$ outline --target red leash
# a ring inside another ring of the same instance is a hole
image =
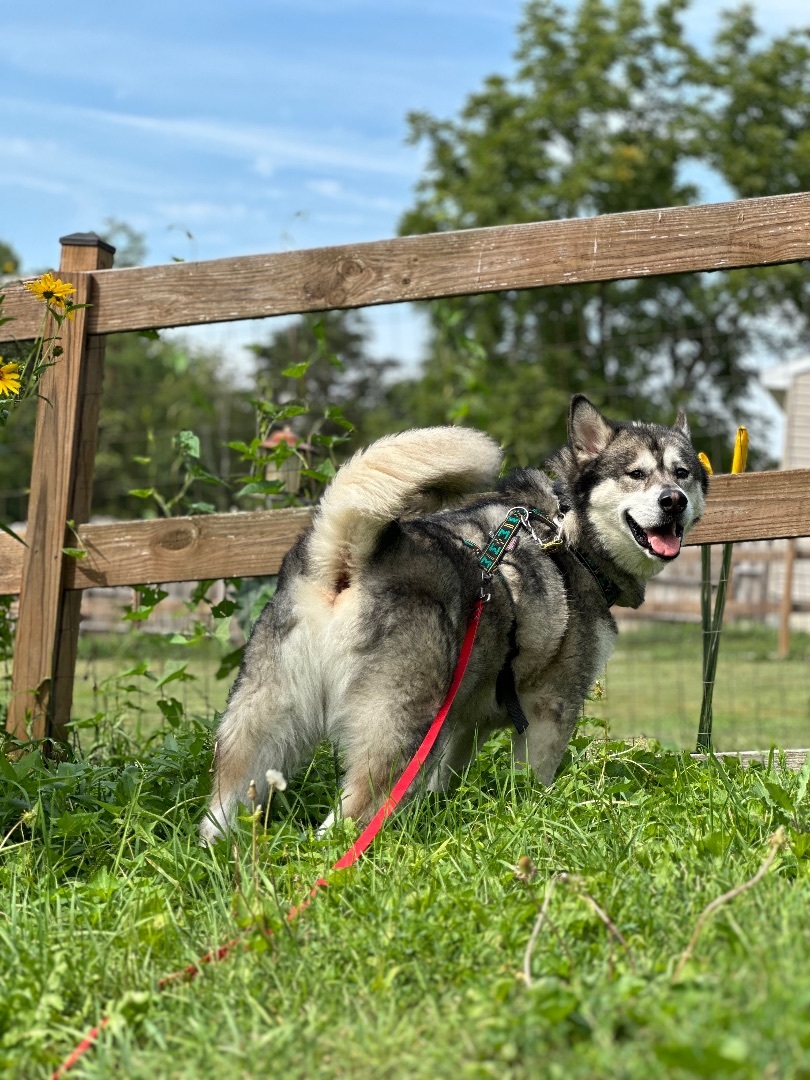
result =
[[[443,703],[420,745],[386,800],[352,846],[332,866],[331,870],[340,870],[351,866],[365,853],[379,832],[384,822],[395,810],[415,778],[433,746],[446,719],[465,673],[475,640],[485,599],[481,598],[477,602],[470,619],[449,690]],[[162,989],[169,983],[181,978],[191,980],[201,971],[203,966],[223,959],[247,939],[247,935],[241,935],[225,945],[214,949],[183,969],[160,979],[157,988]],[[105,1016],[96,1027],[92,1028],[60,1066],[52,1073],[51,1080],[58,1080],[66,1074],[88,1050],[92,1048],[109,1019]],[[307,908],[320,889],[328,886],[329,882],[322,877],[317,880],[301,903],[288,909],[287,920],[291,921]]]

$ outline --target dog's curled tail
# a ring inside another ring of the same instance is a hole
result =
[[[431,512],[453,503],[459,496],[492,488],[498,476],[503,455],[495,441],[482,432],[458,427],[436,427],[411,430],[382,438],[344,464],[325,492],[316,514],[309,549],[313,573],[327,588],[340,590],[348,584],[355,570],[362,566],[375,547],[379,535],[390,522],[404,516]]]

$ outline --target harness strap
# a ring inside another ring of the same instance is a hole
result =
[[[490,541],[483,552],[470,540],[463,539],[463,543],[476,551],[482,575],[482,597],[488,597],[485,586],[498,570],[504,557],[517,543],[517,535],[521,527],[526,529],[542,551],[551,553],[558,547],[568,551],[592,577],[599,588],[608,607],[617,601],[620,591],[616,583],[592,565],[588,559],[575,548],[564,545],[560,533],[560,520],[569,508],[561,506],[557,521],[553,521],[535,508],[517,506],[512,508],[500,526],[490,534]],[[509,645],[507,655],[496,680],[496,701],[499,706],[505,706],[509,717],[518,734],[524,734],[529,725],[517,692],[513,663],[519,653],[516,636],[517,625],[514,617],[509,632]],[[552,539],[544,543],[535,533],[530,523],[530,517],[538,520],[552,532]]]
[[[519,653],[516,636],[517,622],[513,617],[509,633],[509,648],[503,666],[496,679],[496,703],[500,706],[505,705],[509,717],[518,734],[523,734],[529,726],[526,716],[519,699],[516,688],[516,682],[512,665]]]

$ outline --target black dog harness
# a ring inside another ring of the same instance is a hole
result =
[[[490,541],[483,552],[471,541],[464,539],[464,544],[478,552],[482,576],[481,596],[488,598],[487,587],[493,575],[497,572],[506,553],[515,547],[520,528],[526,529],[544,553],[565,546],[560,534],[564,515],[568,508],[561,506],[556,520],[552,521],[536,509],[518,506],[512,508],[500,526],[490,534]],[[528,721],[517,694],[513,663],[519,653],[517,642],[517,620],[513,617],[509,632],[507,656],[496,680],[496,701],[499,706],[505,706],[510,719],[519,735],[528,729]],[[565,548],[593,577],[609,607],[615,603],[620,593],[618,586],[589,562],[583,554],[572,547]],[[533,517],[552,531],[552,538],[544,542],[535,533],[531,523]]]

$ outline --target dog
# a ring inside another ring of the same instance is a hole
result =
[[[679,554],[683,537],[702,515],[709,478],[692,445],[686,417],[680,412],[674,426],[610,421],[582,394],[570,400],[567,445],[548,462],[546,471],[519,468],[498,481],[503,454],[488,434],[458,427],[418,429],[384,437],[343,465],[325,492],[311,525],[284,557],[275,594],[255,624],[218,730],[212,797],[200,834],[207,844],[225,833],[254,780],[257,801],[265,800],[267,770],[291,776],[325,738],[338,745],[346,766],[340,807],[344,817],[367,823],[417,748],[447,694],[470,616],[480,596],[488,596],[468,667],[446,723],[426,765],[428,790],[445,790],[493,730],[514,723],[514,753],[548,786],[553,780],[588,693],[611,655],[617,631],[611,606],[639,607],[648,581]]]

